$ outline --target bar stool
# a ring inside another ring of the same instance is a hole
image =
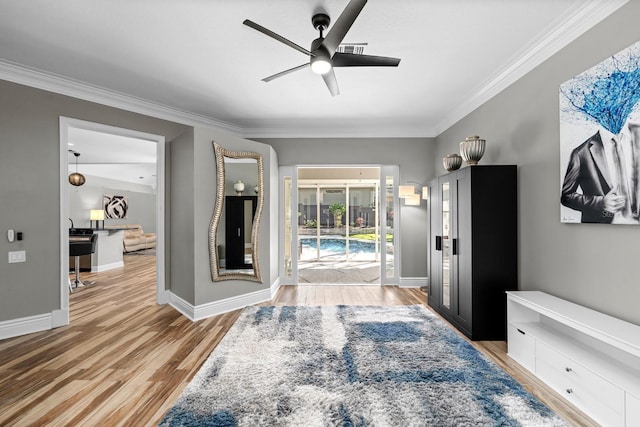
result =
[[[80,256],[87,255],[95,253],[95,251],[98,235],[96,234],[92,234],[90,240],[74,241],[69,241],[69,256],[75,257],[74,262],[75,266],[75,278],[74,283],[76,288],[80,285],[85,285],[79,278],[80,262]],[[73,292],[72,288],[72,284],[70,280],[69,284],[70,292]]]

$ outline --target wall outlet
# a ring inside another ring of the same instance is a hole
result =
[[[8,252],[8,262],[11,263],[15,263],[26,262],[26,251],[22,250],[23,251],[12,251]]]

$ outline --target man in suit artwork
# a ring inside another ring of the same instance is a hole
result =
[[[640,187],[638,180],[640,168],[640,123],[627,123],[620,135],[614,135],[602,128],[572,151],[562,186],[561,203],[565,206],[581,212],[581,223],[619,223],[638,224],[640,215],[639,209]]]
[[[595,133],[571,152],[562,186],[561,204],[566,208],[561,209],[563,221],[589,223],[640,224],[639,216],[640,130],[640,41],[632,45],[560,85],[561,138],[570,135],[584,134],[584,129],[594,129]]]

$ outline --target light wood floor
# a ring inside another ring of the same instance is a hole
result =
[[[100,274],[83,273],[81,278],[97,280],[94,286],[79,289],[70,296],[71,325],[53,330],[0,341],[0,426],[53,425],[94,426],[133,426],[156,425],[239,315],[240,310],[193,323],[169,306],[160,306],[155,303],[155,257],[130,255],[125,257],[125,267]],[[395,305],[426,304],[426,294],[416,289],[368,286],[283,286],[274,300],[265,305]],[[508,358],[505,342],[477,342],[473,344],[505,369],[533,393],[572,425],[596,425]]]

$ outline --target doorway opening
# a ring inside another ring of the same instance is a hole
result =
[[[122,264],[123,243],[114,243],[118,230],[105,229],[104,222],[90,221],[90,211],[106,209],[103,204],[103,197],[107,197],[107,185],[99,184],[90,189],[89,181],[79,187],[72,187],[67,178],[69,171],[69,150],[81,151],[72,139],[81,135],[91,135],[96,138],[102,138],[100,142],[82,147],[85,158],[99,158],[100,162],[94,161],[83,169],[83,163],[78,164],[80,171],[109,179],[124,180],[127,168],[132,169],[131,159],[135,157],[136,143],[147,146],[152,142],[152,150],[146,150],[149,159],[148,170],[138,170],[137,179],[141,182],[146,177],[155,190],[153,196],[145,196],[140,199],[139,208],[153,225],[155,234],[156,246],[156,301],[160,304],[166,303],[168,298],[164,282],[165,269],[164,264],[164,147],[165,141],[163,136],[151,134],[64,117],[60,117],[60,240],[61,266],[60,285],[61,289],[60,314],[54,321],[56,327],[69,324],[69,294],[71,287],[69,276],[69,240],[70,228],[84,228],[98,235],[98,250],[103,250],[92,258],[91,272],[96,272],[119,267],[118,262]],[[71,192],[76,190],[91,192],[91,206],[86,206],[78,194],[73,193],[74,209],[73,216],[70,208]],[[113,221],[114,226],[125,229],[129,222],[144,222],[130,217]],[[104,262],[106,253],[113,254],[114,258]],[[120,147],[112,144],[125,144],[127,147]],[[99,246],[101,237],[105,247]],[[115,255],[119,255],[120,260],[115,259]],[[114,156],[121,156],[118,161]],[[132,155],[124,159],[128,153]]]
[[[297,284],[361,284],[380,285],[389,277],[394,277],[393,187],[389,197],[385,178],[381,176],[381,167],[377,166],[351,167],[297,167],[297,190],[295,196],[297,208],[295,223],[295,263]],[[285,180],[285,191],[292,185]]]

